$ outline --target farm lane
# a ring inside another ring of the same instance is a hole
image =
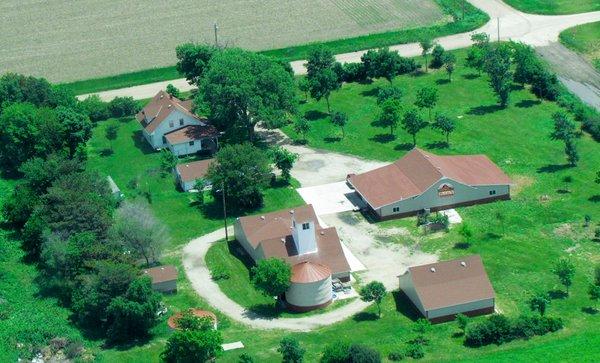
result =
[[[548,16],[522,13],[499,0],[468,0],[475,6],[486,12],[492,18],[487,24],[475,31],[438,38],[437,42],[447,49],[457,49],[471,46],[471,34],[479,32],[484,32],[490,35],[491,39],[496,40],[498,36],[498,23],[500,27],[500,39],[519,41],[537,47],[542,47],[558,41],[558,35],[564,30],[575,26],[600,20],[600,11],[570,15]],[[109,101],[118,96],[130,96],[136,99],[144,99],[151,98],[160,90],[165,88],[167,84],[171,83],[183,91],[189,91],[195,87],[188,84],[184,78],[175,80],[166,81],[96,93],[105,101]],[[389,47],[393,50],[397,50],[403,57],[418,56],[422,52],[417,42]],[[336,55],[336,59],[341,62],[359,62],[362,55],[366,51],[360,51]],[[301,75],[306,73],[305,60],[290,62],[295,73]],[[82,99],[90,95],[89,94],[77,96]]]
[[[342,321],[371,305],[358,299],[332,311],[321,314],[299,318],[270,318],[260,316],[237,304],[224,294],[216,283],[212,280],[210,272],[205,261],[205,256],[209,248],[215,243],[225,238],[224,228],[190,241],[183,249],[183,263],[187,277],[195,291],[209,304],[219,310],[230,318],[256,329],[284,329],[288,331],[309,331]],[[231,226],[228,233],[233,234]]]

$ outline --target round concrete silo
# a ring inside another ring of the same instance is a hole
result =
[[[330,304],[332,300],[332,274],[329,267],[316,263],[306,261],[297,264],[292,267],[292,274],[290,287],[285,295],[290,310],[304,312],[324,307]]]

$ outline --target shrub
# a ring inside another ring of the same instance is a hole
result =
[[[399,351],[395,351],[388,354],[388,360],[393,361],[400,361],[404,359],[404,353]]]
[[[414,343],[410,343],[406,351],[406,356],[408,356],[414,359],[420,359],[424,357],[425,355],[423,348],[424,347],[420,344]]]
[[[98,95],[92,95],[79,102],[79,106],[84,113],[87,114],[91,121],[95,122],[105,120],[109,118],[110,114],[108,108],[108,104],[102,101]]]
[[[342,81],[347,83],[356,82],[364,82],[367,78],[367,74],[363,63],[345,63],[342,67],[343,71],[341,77]]]
[[[375,350],[369,347],[362,345],[358,344],[354,344],[350,346],[348,351],[349,357],[348,363],[377,363],[381,362],[381,357],[379,353]]]
[[[380,87],[377,96],[377,104],[382,105],[386,101],[390,99],[400,101],[403,95],[403,92],[401,88],[389,85],[387,86]]]
[[[130,116],[136,114],[140,110],[140,106],[138,104],[132,97],[116,97],[111,101],[110,101],[108,105],[108,109],[112,117],[121,117]]]
[[[323,351],[322,356],[320,360],[321,363],[345,363],[349,361],[349,352],[350,344],[345,342],[336,342],[331,344],[327,345]]]
[[[536,335],[543,335],[549,332],[556,332],[564,327],[562,319],[558,318],[535,316],[520,316],[513,320],[511,320],[502,315],[491,315],[487,320],[474,325],[468,329],[465,338],[465,345],[472,347],[478,347],[491,344],[495,344],[499,345],[517,339],[527,339]]]
[[[285,337],[280,341],[280,345],[277,351],[282,354],[282,363],[300,363],[303,361],[303,357],[305,353],[305,349],[301,347],[299,343],[295,338],[291,337]]]

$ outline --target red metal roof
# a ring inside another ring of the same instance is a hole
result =
[[[291,283],[309,283],[314,282],[321,281],[331,276],[332,271],[328,267],[321,264],[315,263],[308,261],[304,261],[293,266],[292,269]]]

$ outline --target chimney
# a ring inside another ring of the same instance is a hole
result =
[[[293,239],[299,255],[315,252],[317,251],[316,234],[316,230],[314,221],[310,220],[306,220],[300,223],[296,223],[296,219],[293,219],[292,234]]]

